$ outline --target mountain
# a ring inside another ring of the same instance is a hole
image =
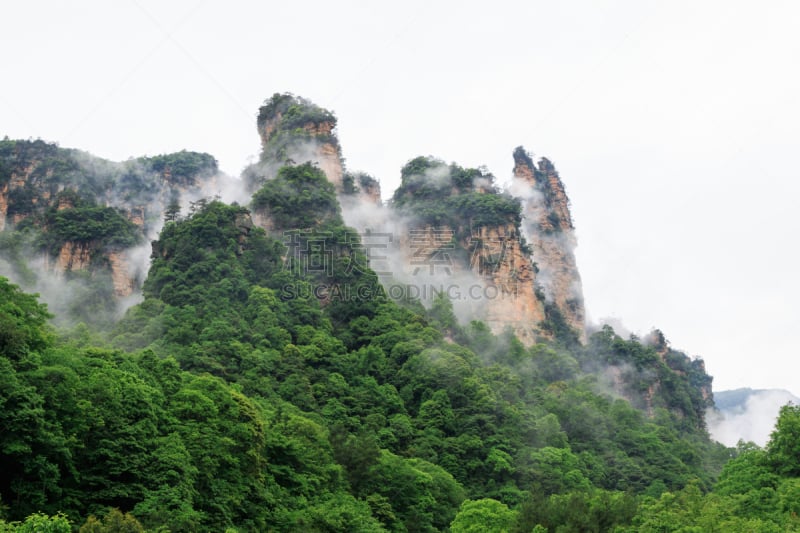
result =
[[[52,307],[65,315],[90,323],[100,320],[92,315],[113,315],[117,300],[139,292],[146,273],[151,239],[156,237],[166,216],[173,216],[192,200],[202,198],[221,185],[216,160],[209,154],[185,151],[151,157],[141,157],[120,163],[111,162],[74,149],[65,149],[42,141],[10,140],[0,141],[0,230],[5,230],[0,245],[6,265],[5,274],[28,287],[52,296],[54,285],[62,286],[61,297],[48,300]]]
[[[260,109],[257,125],[262,144],[261,160],[244,173],[252,191],[272,177],[282,165],[309,161],[318,166],[332,183],[343,208],[345,220],[362,233],[370,231],[391,236],[394,278],[408,285],[457,290],[459,300],[472,299],[473,308],[461,314],[462,319],[483,319],[496,334],[510,327],[525,346],[534,344],[538,338],[552,338],[557,328],[585,340],[583,298],[573,250],[576,245],[566,191],[552,164],[544,158],[537,169],[521,146],[514,151],[516,181],[510,192],[499,191],[493,175],[483,169],[467,169],[429,157],[414,158],[401,171],[401,184],[383,213],[371,208],[380,202],[379,182],[365,174],[352,175],[345,170],[341,148],[334,132],[337,120],[332,113],[304,99],[286,94],[276,94]],[[255,210],[257,224],[270,230],[270,222],[263,210]]]
[[[541,158],[537,168],[522,146],[514,151],[514,175],[517,181],[515,187],[530,196],[524,206],[526,233],[531,241],[539,282],[544,291],[547,300],[562,316],[567,326],[580,334],[581,339],[585,341],[585,315],[581,282],[574,253],[576,242],[569,205],[564,186],[553,164],[545,158]]]
[[[771,389],[758,389],[743,388],[733,390],[713,392],[716,410],[709,413],[709,429],[713,438],[729,446],[735,446],[739,440],[754,442],[762,446],[767,443],[782,406],[789,404],[800,405],[800,398],[785,390]]]
[[[705,416],[715,406],[703,361],[674,349],[658,329],[642,339],[621,337],[611,327],[587,328],[575,251],[574,227],[563,182],[550,161],[533,162],[523,147],[512,150],[513,184],[503,191],[487,168],[467,168],[428,156],[413,157],[400,171],[401,184],[384,205],[377,178],[346,169],[333,113],[293,94],[275,94],[260,108],[256,125],[263,152],[237,183],[219,175],[212,155],[184,152],[115,163],[39,141],[2,141],[0,183],[4,221],[0,245],[0,529],[71,531],[318,531],[660,531],[668,529],[783,531],[797,529],[798,409],[783,407],[768,448],[728,448],[710,439]],[[243,203],[225,202],[213,196],[221,187],[246,189]],[[147,275],[135,276],[112,258],[145,259]]]
[[[800,404],[800,398],[785,390],[779,389],[760,389],[740,388],[740,389],[720,391],[714,392],[714,398],[716,407],[722,412],[732,414],[740,413],[746,410],[748,402],[758,397],[765,396],[773,396],[782,405],[791,402],[791,403]]]

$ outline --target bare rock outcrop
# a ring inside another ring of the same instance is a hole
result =
[[[303,98],[288,94],[276,94],[261,107],[257,123],[257,127],[262,147],[261,163],[254,169],[255,174],[262,174],[261,179],[255,179],[256,185],[265,178],[269,179],[283,165],[311,162],[319,167],[334,186],[338,195],[347,194],[379,204],[381,196],[379,185],[375,180],[366,187],[351,189],[344,179],[345,169],[341,147],[335,132],[337,118],[330,112]]]
[[[514,152],[515,193],[523,200],[524,221],[522,226],[533,252],[533,258],[537,271],[537,283],[541,288],[547,300],[561,313],[568,325],[580,335],[581,340],[585,342],[585,314],[581,281],[576,262],[574,251],[577,244],[569,207],[569,201],[562,182],[554,166],[549,160],[542,158],[537,167],[523,148],[519,147]]]
[[[512,224],[503,226],[479,228],[472,236],[471,269],[488,281],[488,287],[485,293],[487,298],[486,321],[493,332],[500,333],[507,327],[511,328],[522,343],[526,345],[532,345],[540,334],[538,324],[545,319],[543,303],[538,299],[535,290],[535,274],[530,256],[523,251],[518,231]]]
[[[63,244],[54,265],[54,269],[58,272],[62,273],[70,271],[84,270],[88,269],[91,263],[92,255],[92,247],[89,243],[73,242],[70,241]]]
[[[0,232],[4,231],[6,222],[6,218],[8,210],[8,196],[9,184],[7,183],[0,188]]]
[[[114,251],[108,253],[107,257],[111,272],[114,294],[119,297],[125,297],[132,294],[136,286],[136,281],[130,273],[128,266],[128,259],[125,251]]]

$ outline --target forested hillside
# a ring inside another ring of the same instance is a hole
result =
[[[336,186],[316,164],[293,160],[254,184],[252,204],[245,206],[203,198],[184,211],[174,205],[154,243],[141,300],[120,318],[95,325],[82,323],[54,326],[46,305],[0,276],[0,531],[266,531],[519,532],[794,531],[800,528],[800,407],[784,407],[769,446],[726,448],[708,438],[704,415],[713,402],[703,362],[673,349],[658,330],[645,339],[619,337],[608,325],[585,340],[551,309],[537,341],[523,344],[511,328],[497,334],[482,320],[458,321],[449,298],[439,294],[426,305],[412,298],[391,298],[370,266],[360,232],[344,224]],[[506,195],[438,189],[410,181],[395,194],[396,207],[434,217],[464,216],[520,225],[521,205]],[[89,209],[99,235],[127,236],[127,227],[103,207],[75,200],[76,208]],[[54,211],[37,232],[56,235],[66,211]],[[427,189],[451,200],[413,204],[412,197]],[[453,166],[473,187],[474,171]],[[266,229],[253,222],[254,212],[270,219]],[[304,133],[305,116],[295,109],[292,116]],[[428,159],[414,159],[408,165],[431,165]]]

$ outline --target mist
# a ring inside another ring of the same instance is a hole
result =
[[[109,161],[79,150],[59,148],[59,157],[68,163],[68,170],[63,175],[58,191],[73,190],[84,200],[101,206],[114,208],[138,228],[139,240],[135,245],[124,248],[116,246],[101,247],[94,241],[73,242],[71,248],[51,256],[41,248],[34,235],[16,231],[12,220],[8,220],[3,236],[0,273],[28,292],[36,292],[54,315],[54,323],[61,327],[70,327],[82,322],[101,328],[109,327],[129,308],[142,300],[141,288],[150,268],[152,241],[157,238],[165,222],[164,215],[168,205],[178,203],[181,217],[190,212],[192,204],[202,199],[219,199],[228,203],[248,204],[250,198],[243,181],[219,172],[213,159],[206,154],[179,153],[193,159],[199,170],[168,177],[169,167],[155,168],[157,158],[142,157],[121,162]],[[42,183],[35,181],[28,185],[39,194],[52,194]],[[45,209],[55,207],[55,197],[43,196]],[[26,216],[36,216],[38,210],[32,209]],[[24,170],[26,179],[32,170]],[[70,263],[77,258],[78,266]]]
[[[766,445],[774,428],[780,408],[789,403],[800,404],[800,398],[785,390],[761,390],[739,389],[735,391],[727,391],[723,394],[734,394],[744,396],[744,401],[733,401],[730,405],[720,401],[719,410],[708,410],[706,417],[709,431],[713,439],[727,446],[736,446],[738,441],[753,442],[762,447]],[[714,393],[716,398],[721,393]]]
[[[453,236],[453,229],[435,228],[416,217],[399,212],[390,205],[378,204],[364,195],[339,195],[343,218],[347,225],[357,230],[371,251],[370,267],[379,274],[379,278],[388,296],[394,299],[413,298],[429,308],[436,296],[442,294],[450,300],[455,316],[462,325],[474,320],[485,320],[488,300],[487,280],[473,271],[462,259],[464,252],[449,244]],[[424,174],[410,178],[421,180],[439,187],[450,183],[452,173],[448,164],[426,169]]]

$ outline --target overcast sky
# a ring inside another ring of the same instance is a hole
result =
[[[570,196],[579,242],[578,257],[590,319],[615,317],[635,332],[660,327],[675,347],[704,358],[716,390],[740,387],[784,388],[800,394],[797,334],[800,327],[798,266],[800,118],[800,4],[796,2],[689,1],[545,2],[374,2],[116,1],[42,1],[4,2],[0,30],[0,134],[15,138],[40,138],[116,160],[186,149],[210,152],[228,174],[236,175],[260,151],[254,122],[259,105],[274,92],[294,92],[336,112],[339,135],[348,167],[376,175],[387,198],[399,182],[399,167],[416,155],[431,155],[466,166],[487,165],[502,184],[511,175],[513,148],[520,145],[555,162]]]

